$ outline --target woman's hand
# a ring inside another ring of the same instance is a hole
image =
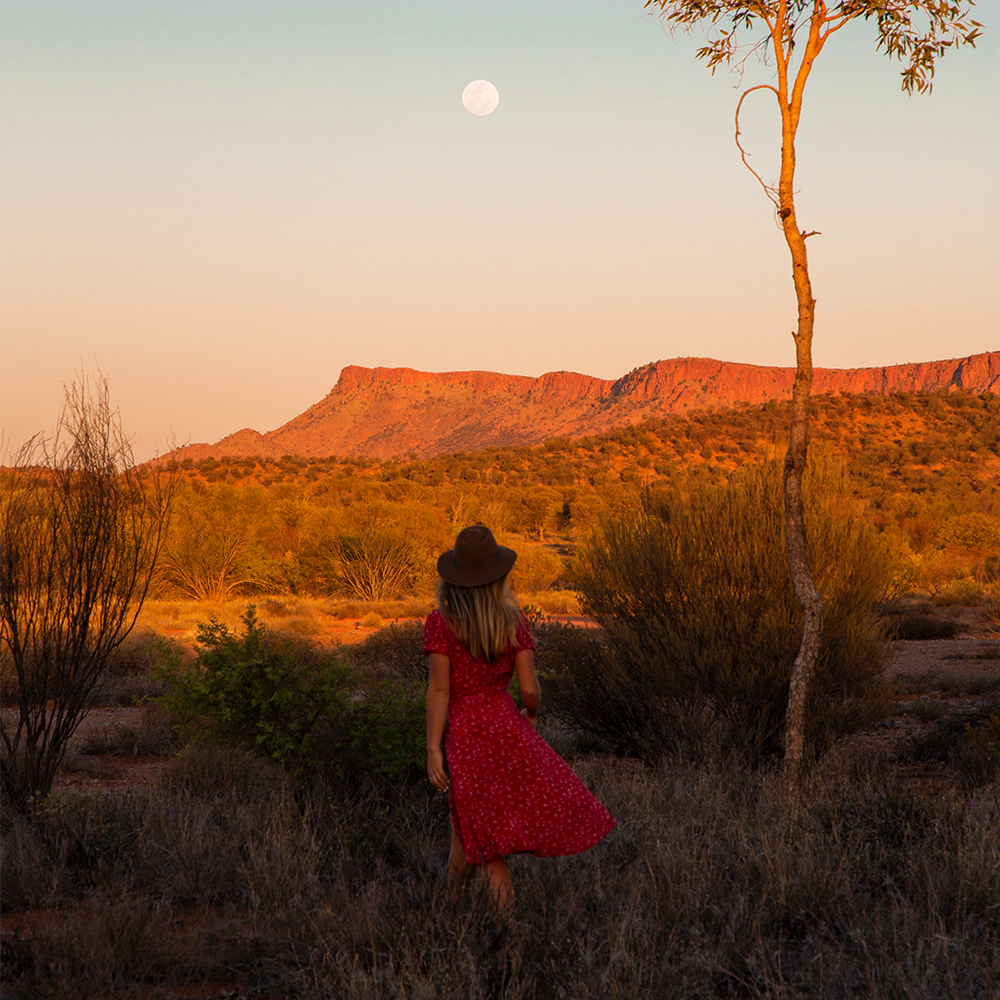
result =
[[[521,708],[521,714],[526,720],[530,727],[535,731],[537,727],[537,716],[529,715],[527,708]]]
[[[429,779],[434,786],[442,791],[448,791],[449,787],[449,782],[447,773],[444,766],[443,752],[439,749],[433,749],[428,751],[428,760],[427,769]]]

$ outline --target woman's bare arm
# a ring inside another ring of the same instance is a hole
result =
[[[541,701],[541,689],[534,668],[534,659],[533,650],[525,649],[520,651],[515,655],[514,664],[519,686],[521,699],[524,705],[524,715],[530,725],[535,729],[537,716]]]
[[[448,657],[439,653],[429,653],[429,679],[426,702],[427,708],[427,727],[428,775],[431,782],[440,790],[448,790],[448,777],[445,769],[441,745],[447,714],[450,686],[450,662]]]

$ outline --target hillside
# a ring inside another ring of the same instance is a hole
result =
[[[233,567],[268,590],[319,594],[329,588],[329,546],[333,540],[373,530],[406,539],[414,560],[413,581],[418,590],[432,585],[436,555],[452,541],[455,529],[478,519],[521,538],[522,565],[541,574],[546,565],[533,546],[568,554],[603,515],[638,510],[647,491],[703,478],[721,482],[740,466],[783,455],[787,434],[789,404],[772,402],[686,416],[672,415],[593,436],[549,439],[543,446],[491,448],[405,461],[382,461],[363,458],[261,457],[185,460],[175,466],[182,487],[168,551],[207,559],[206,538],[244,547]],[[1000,395],[956,393],[837,396],[817,397],[812,435],[814,460],[843,462],[857,515],[895,538],[919,585],[933,589],[960,577],[992,579],[1000,568]],[[560,577],[559,563],[548,560],[553,580]]]
[[[346,367],[328,396],[282,426],[266,433],[244,428],[213,444],[194,444],[176,450],[166,457],[178,460],[229,456],[364,456],[383,459],[408,455],[424,457],[461,450],[539,444],[552,437],[590,435],[671,415],[786,399],[791,391],[794,369],[728,363],[709,359],[683,358],[650,363],[614,381],[568,372],[551,372],[537,378],[481,372],[426,373],[409,369]],[[816,369],[814,379],[814,394],[875,394],[961,391],[976,394],[1000,391],[1000,351],[960,359],[863,369]]]

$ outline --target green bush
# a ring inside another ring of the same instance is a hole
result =
[[[243,633],[237,636],[214,618],[198,627],[198,649],[193,669],[173,671],[164,701],[177,719],[181,734],[192,742],[212,740],[251,750],[278,763],[300,781],[318,773],[335,780],[351,782],[367,776],[397,780],[419,772],[423,762],[423,700],[419,683],[359,677],[339,652],[327,652],[290,637],[273,635],[258,621],[252,604],[242,617]]]
[[[653,761],[671,750],[724,748],[755,764],[780,752],[790,674],[801,636],[801,613],[789,579],[783,537],[782,492],[779,466],[774,463],[739,469],[725,486],[690,480],[686,491],[675,486],[649,495],[641,517],[607,521],[582,554],[580,580],[586,609],[602,624],[608,641],[605,655],[582,659],[561,684],[560,709],[566,718],[611,742],[618,751]],[[886,715],[890,690],[879,678],[891,650],[876,626],[875,611],[888,597],[896,574],[888,548],[860,516],[841,470],[823,465],[807,481],[807,519],[811,565],[825,608],[823,640],[808,703],[807,738],[817,754],[839,736]]]

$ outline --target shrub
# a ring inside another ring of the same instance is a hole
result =
[[[355,533],[339,535],[330,542],[328,548],[330,558],[338,573],[341,587],[347,592],[363,600],[376,601],[397,598],[411,590],[418,556],[410,539],[401,531],[388,526],[377,520],[362,521]]]
[[[195,799],[210,800],[221,797],[231,797],[241,802],[273,799],[280,795],[286,782],[282,771],[274,762],[262,759],[250,750],[218,744],[199,743],[191,746],[168,763],[157,777],[156,790],[167,795],[180,793]]]
[[[243,634],[238,636],[216,620],[199,626],[197,659],[194,669],[173,675],[171,689],[163,700],[177,717],[181,733],[193,741],[213,739],[249,749],[277,762],[299,780],[320,770],[342,781],[352,781],[366,774],[396,779],[416,771],[423,762],[423,705],[418,684],[369,679],[363,685],[339,652],[324,652],[300,640],[271,634],[258,621],[252,604],[243,616]]]
[[[169,715],[157,701],[150,701],[143,705],[137,721],[133,723],[112,721],[91,728],[79,739],[77,749],[84,755],[101,754],[166,756],[173,752],[174,734]]]
[[[934,604],[940,606],[951,606],[976,607],[988,601],[988,590],[974,577],[963,576],[951,582],[942,588],[934,597]]]
[[[133,631],[113,653],[107,662],[107,674],[116,677],[145,677],[154,672],[158,665],[166,659],[180,655],[179,645],[174,641],[158,635],[148,628],[141,631]]]
[[[534,593],[550,589],[564,573],[564,567],[561,558],[550,549],[537,545],[522,545],[518,551],[518,557],[510,576],[511,585],[516,593]]]
[[[943,717],[927,732],[914,741],[908,755],[909,760],[921,763],[930,762],[946,763],[956,771],[962,783],[969,788],[976,788],[995,780],[1000,774],[1000,709],[996,701],[981,700],[973,705]]]
[[[356,664],[366,667],[372,673],[382,673],[411,679],[426,680],[428,675],[427,656],[423,651],[424,627],[420,622],[389,624],[354,646],[349,653]]]
[[[547,590],[549,591],[538,592],[532,595],[531,603],[540,613],[553,615],[562,614],[576,615],[580,613],[579,595],[575,591],[569,590]]]
[[[972,787],[984,785],[1000,776],[1000,710],[994,702],[993,709],[988,716],[966,725],[967,745],[962,748],[955,763],[966,784]]]
[[[895,640],[926,640],[951,638],[963,630],[963,624],[951,618],[942,619],[924,615],[906,615],[889,619],[885,627],[888,638]]]
[[[161,677],[163,671],[181,662],[187,654],[179,642],[156,635],[149,629],[128,638],[109,660],[108,670],[89,694],[87,701],[89,707],[116,705],[126,706],[140,704],[147,699],[163,694],[164,686]]]
[[[773,463],[737,471],[726,486],[691,481],[686,492],[672,486],[649,497],[642,517],[607,521],[582,554],[580,583],[586,609],[604,626],[608,644],[604,657],[584,660],[568,677],[562,693],[565,714],[573,721],[610,741],[620,752],[651,760],[678,748],[724,746],[750,762],[761,762],[780,751],[790,673],[801,637],[801,612],[790,583],[783,540],[782,495],[779,467]],[[808,705],[807,738],[817,753],[839,735],[886,716],[890,690],[879,678],[891,650],[875,626],[874,609],[886,600],[894,575],[892,558],[874,530],[861,521],[839,470],[821,467],[811,478],[807,501],[811,565],[825,608],[823,638]]]

